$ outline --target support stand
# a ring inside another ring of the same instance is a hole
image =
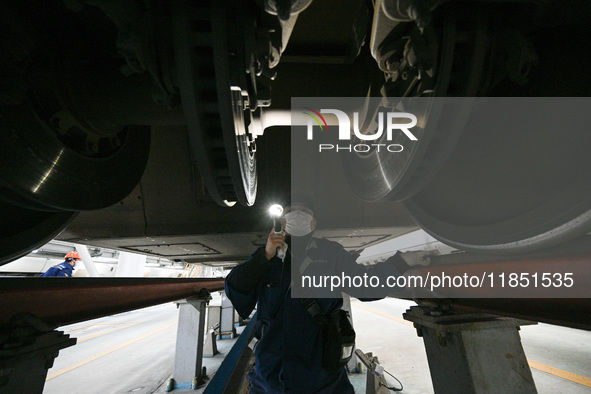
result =
[[[537,392],[522,346],[518,330],[521,325],[537,324],[530,321],[507,318],[482,313],[454,314],[424,307],[413,306],[402,317],[413,322],[419,336],[423,337],[435,393],[479,394],[492,393],[532,394]]]
[[[372,352],[365,353],[358,348],[355,353],[357,357],[365,366],[367,370],[366,387],[366,394],[389,394],[388,384],[383,375],[383,369],[379,364],[378,358],[373,356]]]
[[[231,338],[235,338],[236,332],[234,325],[234,308],[231,302],[223,291],[221,299],[220,333],[220,339]]]
[[[205,357],[212,357],[219,353],[217,349],[216,339],[217,335],[216,330],[219,329],[219,325],[213,327],[208,327],[208,334],[207,332],[205,343],[203,355]]]
[[[55,359],[61,349],[75,345],[77,340],[60,331],[56,331],[46,327],[44,323],[31,315],[26,317],[24,325],[20,325],[0,334],[0,393],[42,393],[45,383],[48,369],[52,367]]]
[[[192,298],[177,303],[179,310],[179,321],[178,326],[174,369],[172,378],[167,383],[166,391],[171,391],[177,388],[188,388],[195,389],[203,383],[206,377],[206,372],[202,365],[205,328],[205,315],[206,303],[210,300],[209,293],[207,296]]]

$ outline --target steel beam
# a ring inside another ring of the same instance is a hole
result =
[[[512,298],[498,298],[494,299],[456,299],[451,301],[451,309],[457,312],[482,312],[521,319],[530,320],[569,327],[587,330],[591,330],[591,299],[587,298],[573,299],[534,299]]]
[[[582,329],[591,330],[591,286],[591,272],[590,268],[591,256],[588,249],[575,249],[576,254],[569,254],[559,248],[558,253],[549,252],[520,256],[504,256],[504,257],[466,253],[432,257],[432,265],[424,267],[413,267],[408,273],[414,275],[439,275],[444,271],[446,275],[454,276],[477,271],[497,275],[501,273],[519,272],[572,272],[577,288],[575,297],[557,298],[566,289],[526,288],[517,289],[507,288],[503,289],[504,298],[494,297],[500,290],[487,288],[462,289],[463,298],[451,296],[449,300],[425,300],[424,303],[446,304],[457,312],[482,312]],[[531,294],[529,298],[514,298],[520,294]],[[549,297],[543,296],[550,293]],[[554,294],[556,298],[550,298]]]
[[[434,292],[439,292],[441,297],[456,298],[586,298],[591,297],[591,272],[589,268],[591,260],[591,255],[581,256],[556,256],[541,258],[522,257],[521,259],[507,259],[487,261],[472,261],[457,263],[438,264],[440,257],[433,257],[429,266],[416,266],[406,271],[404,275],[416,275],[436,277],[453,277],[474,276],[483,277],[482,286],[450,286],[437,288]],[[518,277],[522,274],[527,277],[528,283],[520,282],[516,285],[509,284],[510,274]],[[566,279],[557,282],[552,275],[558,275],[563,279],[566,273],[572,281],[566,286]],[[542,281],[543,277],[550,274],[550,285]],[[499,277],[504,276],[504,283]]]
[[[36,277],[32,278],[0,278],[0,331],[8,328],[11,320],[16,314],[31,313],[48,325],[55,327],[168,302],[196,296],[204,290],[211,292],[224,289],[224,279],[214,278],[185,279],[155,278],[47,278]]]

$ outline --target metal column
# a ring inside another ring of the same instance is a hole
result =
[[[520,325],[537,324],[530,321],[505,318],[482,313],[452,314],[424,307],[414,306],[403,315],[406,320],[412,321],[417,329],[418,335],[423,337],[435,393],[479,394],[494,393],[532,394],[537,392],[522,346],[518,330]]]
[[[206,304],[209,300],[209,297],[200,297],[198,298],[190,298],[184,301],[178,302],[179,310],[179,319],[177,335],[174,370],[173,375],[167,385],[167,391],[171,391],[177,388],[190,388],[195,389],[204,382],[205,372],[202,367],[205,327],[205,316]]]

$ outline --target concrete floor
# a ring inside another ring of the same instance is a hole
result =
[[[73,337],[78,338],[78,345],[61,350],[53,366],[49,371],[44,393],[54,394],[126,393],[130,392],[144,394],[153,392],[155,387],[161,386],[172,373],[173,366],[178,312],[175,304],[170,303],[84,322],[60,328]]]
[[[49,372],[44,393],[49,394],[136,393],[163,393],[166,382],[172,374],[178,312],[174,303],[157,306],[60,328],[78,339],[78,345],[62,350],[53,367]],[[402,320],[401,315],[413,303],[393,298],[367,303],[353,300],[353,315],[357,336],[357,347],[365,352],[371,352],[379,357],[381,364],[404,384],[404,394],[433,393],[424,347],[411,323]],[[591,393],[591,332],[541,324],[522,328],[521,334],[526,355],[534,367],[532,372],[539,394],[561,393],[576,394]],[[209,375],[213,374],[232,344],[231,339],[216,342],[221,354],[213,358],[203,359]],[[353,378],[364,382],[365,375]]]

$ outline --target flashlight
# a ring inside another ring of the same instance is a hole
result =
[[[269,213],[273,220],[273,224],[274,232],[277,233],[281,233],[282,229],[281,228],[281,223],[279,219],[280,219],[283,212],[283,208],[282,206],[278,204],[273,204],[269,209]]]

